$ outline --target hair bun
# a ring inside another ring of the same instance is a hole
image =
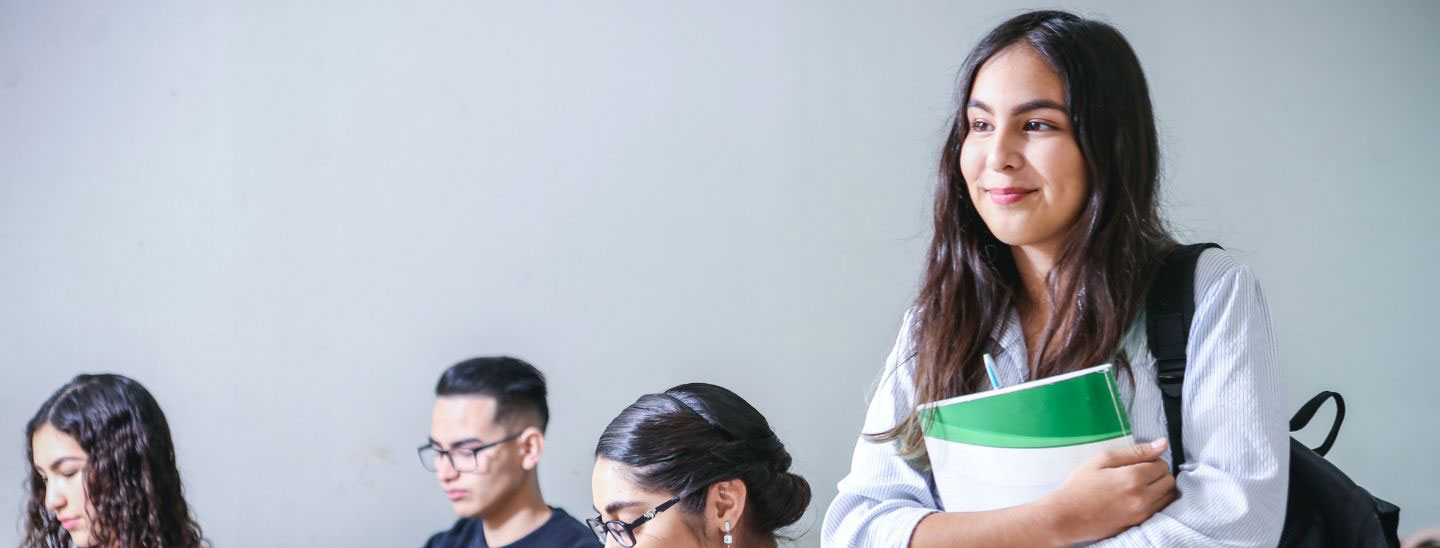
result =
[[[768,482],[757,485],[751,485],[756,491],[749,499],[750,504],[756,506],[754,516],[755,529],[772,533],[795,523],[803,516],[809,505],[812,495],[809,483],[801,476],[785,471],[773,475]]]
[[[746,520],[754,533],[773,537],[776,531],[801,519],[811,499],[810,485],[802,478],[790,472],[792,458],[763,415],[740,396],[722,387],[701,383],[683,384],[661,393],[644,395],[609,423],[597,444],[595,455],[633,468],[636,483],[647,489],[678,494],[689,493],[678,507],[689,513],[699,512],[704,506],[707,490],[703,487],[721,481],[740,479],[747,488]]]

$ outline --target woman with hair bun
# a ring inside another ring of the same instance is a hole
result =
[[[593,501],[599,515],[586,521],[607,546],[650,548],[728,547],[771,548],[777,545],[778,531],[800,519],[812,498],[808,481],[790,471],[792,459],[765,419],[753,406],[731,391],[715,385],[696,383],[677,386],[664,392],[642,396],[610,422],[597,444],[592,482]]]

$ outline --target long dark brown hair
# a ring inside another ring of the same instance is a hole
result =
[[[198,548],[206,544],[185,500],[168,424],[157,402],[141,384],[124,376],[107,374],[81,374],[55,392],[27,424],[25,440],[31,463],[34,459],[32,441],[37,430],[48,425],[72,437],[87,454],[84,470],[85,490],[95,515],[90,516],[97,546],[133,548]],[[62,530],[59,521],[45,508],[46,481],[32,465],[29,481],[30,496],[26,509],[28,523],[21,548],[61,548],[71,545],[69,535]]]
[[[1041,378],[1112,361],[1124,372],[1129,367],[1119,347],[1143,306],[1151,279],[1163,255],[1175,245],[1158,214],[1159,145],[1147,84],[1136,55],[1122,35],[1110,25],[1059,11],[1033,11],[1011,18],[988,33],[967,56],[958,78],[956,110],[941,156],[934,206],[934,231],[921,284],[911,315],[909,359],[914,359],[916,401],[922,403],[973,393],[987,386],[981,358],[998,323],[1004,321],[1023,289],[1011,250],[988,229],[971,200],[959,161],[969,127],[965,112],[977,73],[990,57],[1011,46],[1030,47],[1048,61],[1063,81],[1071,126],[1085,163],[1088,197],[1046,280],[1051,313],[1030,359],[1030,378]],[[923,437],[914,411],[893,429],[869,436],[874,441],[901,440],[900,452],[911,459],[924,455]]]

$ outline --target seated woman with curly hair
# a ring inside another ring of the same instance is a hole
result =
[[[79,375],[52,395],[27,424],[26,435],[32,465],[22,548],[100,547],[105,548],[198,548],[206,544],[185,500],[168,424],[157,402],[141,384],[122,375]]]

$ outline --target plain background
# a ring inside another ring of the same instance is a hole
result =
[[[529,359],[549,374],[554,419],[542,468],[542,487],[552,503],[587,516],[592,444],[607,421],[638,396],[692,380],[732,387],[767,414],[816,492],[813,506],[797,528],[800,546],[818,546],[820,517],[845,471],[871,388],[915,287],[927,235],[935,157],[950,113],[955,71],[981,33],[1027,5],[1007,2],[508,3],[496,2],[1,2],[0,6],[0,448],[0,545],[14,545],[25,474],[23,424],[48,394],[78,372],[118,371],[146,383],[169,414],[190,501],[216,547],[416,546],[454,520],[447,501],[412,452],[426,437],[434,381],[445,367],[468,356],[506,353]],[[1112,21],[1129,37],[1146,68],[1164,140],[1166,212],[1183,239],[1221,241],[1256,270],[1268,297],[1285,365],[1290,409],[1321,389],[1338,389],[1351,404],[1333,459],[1360,483],[1403,507],[1402,534],[1440,521],[1434,325],[1438,181],[1439,4],[1331,2],[1175,4],[1111,1],[1065,6]]]

